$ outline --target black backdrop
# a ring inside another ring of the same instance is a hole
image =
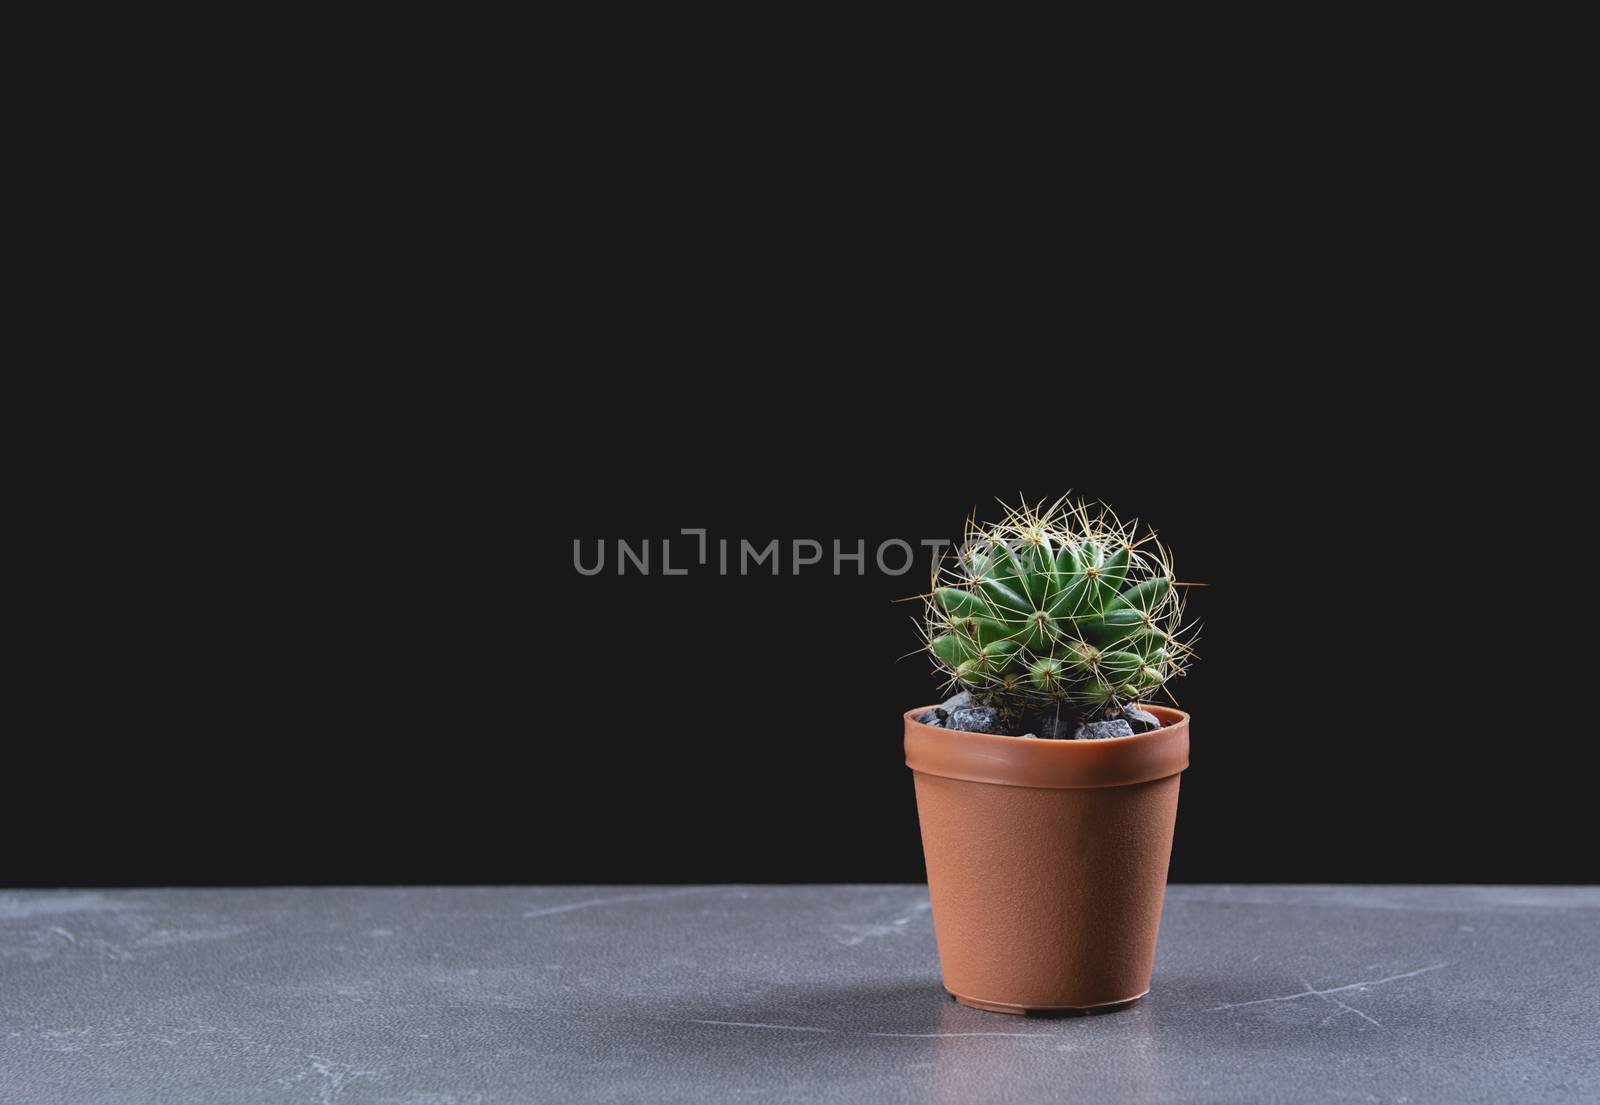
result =
[[[937,123],[888,127],[846,90],[816,129],[718,88],[699,111],[678,112],[667,80],[650,96],[593,97],[588,81],[531,125],[520,101],[410,114],[391,140],[293,143],[227,187],[173,188],[169,160],[49,219],[13,305],[42,338],[19,366],[10,488],[6,759],[0,771],[0,885],[918,879],[919,843],[897,718],[933,693],[903,605],[918,576],[577,576],[572,541],[659,540],[698,525],[731,540],[955,537],[966,511],[1000,496],[1098,495],[1160,527],[1207,623],[1198,664],[1178,690],[1195,723],[1171,874],[1181,879],[1596,882],[1588,791],[1593,431],[1588,314],[1573,241],[1589,202],[1559,115],[1436,111],[1425,138],[1386,88],[1336,89],[1335,106],[1309,116],[1302,98],[1249,96],[1215,111],[1094,108],[1094,142],[1041,143],[1032,117],[986,119],[979,157]]]
[[[37,641],[30,675],[53,706],[23,748],[0,815],[7,846],[0,882],[14,885],[466,882],[883,881],[923,877],[911,782],[901,754],[899,713],[936,695],[903,598],[924,588],[928,552],[898,578],[870,562],[881,541],[957,537],[968,509],[992,515],[995,498],[1082,492],[1154,524],[1172,548],[1204,630],[1192,674],[1174,686],[1194,725],[1171,875],[1177,881],[1593,882],[1580,778],[1522,750],[1559,722],[1532,661],[1559,669],[1561,652],[1508,641],[1492,595],[1522,602],[1546,585],[1560,540],[1530,498],[1540,481],[1472,427],[1334,391],[1260,406],[1270,394],[1250,385],[1136,416],[1064,418],[1047,432],[1018,432],[981,406],[1001,383],[1027,425],[1021,378],[992,375],[966,399],[934,407],[908,397],[872,411],[813,379],[741,394],[666,379],[613,402],[597,391],[529,405],[523,380],[491,392],[449,387],[376,403],[366,390],[321,396],[327,423],[283,441],[222,426],[193,452],[154,448],[134,479],[104,467],[98,493],[77,504],[97,539],[63,542],[55,627]],[[782,574],[720,575],[716,543],[776,540]],[[651,573],[617,574],[616,540],[651,543]],[[868,549],[865,574],[832,572],[833,541]],[[821,541],[825,562],[794,571],[793,540]],[[574,570],[574,541],[588,564],[604,544],[608,570],[590,578]],[[713,564],[700,567],[689,527],[707,528]],[[662,540],[685,576],[662,574]]]

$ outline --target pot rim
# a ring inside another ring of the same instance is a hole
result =
[[[1052,789],[1120,786],[1157,780],[1178,774],[1188,767],[1188,713],[1168,707],[1143,705],[1165,723],[1161,728],[1146,733],[1094,741],[1028,740],[1013,736],[971,733],[967,731],[930,727],[914,719],[932,706],[919,707],[904,713],[906,763],[914,772],[979,783]]]

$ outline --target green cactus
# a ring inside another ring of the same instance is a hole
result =
[[[1140,537],[1137,522],[1123,524],[1108,507],[1061,499],[1048,506],[1006,508],[1005,520],[988,526],[969,521],[963,548],[936,568],[924,625],[928,649],[951,688],[963,687],[1011,721],[1050,712],[1091,716],[1151,697],[1183,672],[1192,652],[1192,630],[1182,623],[1182,599],[1168,553],[1150,530]]]

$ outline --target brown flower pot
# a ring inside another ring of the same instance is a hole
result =
[[[1149,990],[1177,806],[1180,774],[1188,765],[1188,715],[1178,710],[1146,705],[1165,725],[1150,733],[1098,741],[1029,740],[929,727],[913,720],[926,707],[905,714],[906,763],[913,770],[936,935],[945,987],[961,1004],[1007,1013],[1101,1009],[1130,1004]]]

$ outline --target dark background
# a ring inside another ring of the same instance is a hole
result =
[[[829,561],[792,574],[792,539],[856,542],[957,536],[969,508],[992,517],[994,498],[1084,492],[1154,524],[1171,547],[1204,628],[1192,673],[1173,688],[1193,719],[1192,765],[1184,781],[1172,879],[1242,881],[1571,882],[1595,878],[1581,774],[1555,769],[1540,740],[1572,741],[1574,714],[1555,695],[1563,652],[1507,638],[1508,610],[1536,609],[1560,574],[1561,532],[1517,498],[1521,481],[1454,427],[1423,428],[1406,413],[1281,398],[1277,410],[1226,403],[1063,424],[1051,434],[963,430],[964,409],[835,417],[846,390],[779,427],[777,380],[697,418],[611,416],[518,405],[509,419],[474,401],[478,434],[357,433],[339,448],[303,439],[253,469],[241,456],[202,478],[186,462],[94,505],[103,540],[61,551],[81,588],[63,596],[37,672],[55,705],[7,788],[4,881],[15,885],[461,882],[884,881],[922,878],[915,805],[900,746],[900,711],[936,698],[904,597],[925,589],[927,552],[907,576],[833,574]],[[780,575],[716,573],[717,539],[783,540]],[[653,574],[616,575],[616,539],[650,540]],[[574,539],[588,561],[607,543],[607,573],[583,578],[573,567]],[[695,526],[710,530],[714,566],[696,566]],[[974,404],[1015,376],[993,371],[975,384]],[[662,538],[689,576],[660,575]]]
[[[458,154],[430,176],[413,159],[420,120],[389,149],[325,150],[313,187],[171,195],[129,183],[114,207],[84,204],[40,253],[18,314],[46,333],[52,373],[22,379],[9,551],[14,554],[8,752],[0,797],[0,885],[887,881],[923,877],[911,780],[902,760],[900,714],[937,694],[911,622],[928,563],[904,577],[790,571],[789,541],[957,538],[968,510],[1070,489],[1158,527],[1205,623],[1197,663],[1175,690],[1194,722],[1171,874],[1176,881],[1595,882],[1588,731],[1592,426],[1582,302],[1554,168],[1540,175],[1531,145],[1509,180],[1483,159],[1482,122],[1419,150],[1404,131],[1290,142],[1293,131],[1193,129],[1172,157],[1104,163],[1072,193],[1043,162],[916,160],[870,141],[810,159],[777,142],[732,158],[720,131],[693,137],[626,113],[634,130],[578,129],[636,162],[551,157],[519,169],[513,147],[446,120]],[[782,576],[577,575],[572,543],[674,540],[678,564],[694,549],[679,528],[785,546]]]

